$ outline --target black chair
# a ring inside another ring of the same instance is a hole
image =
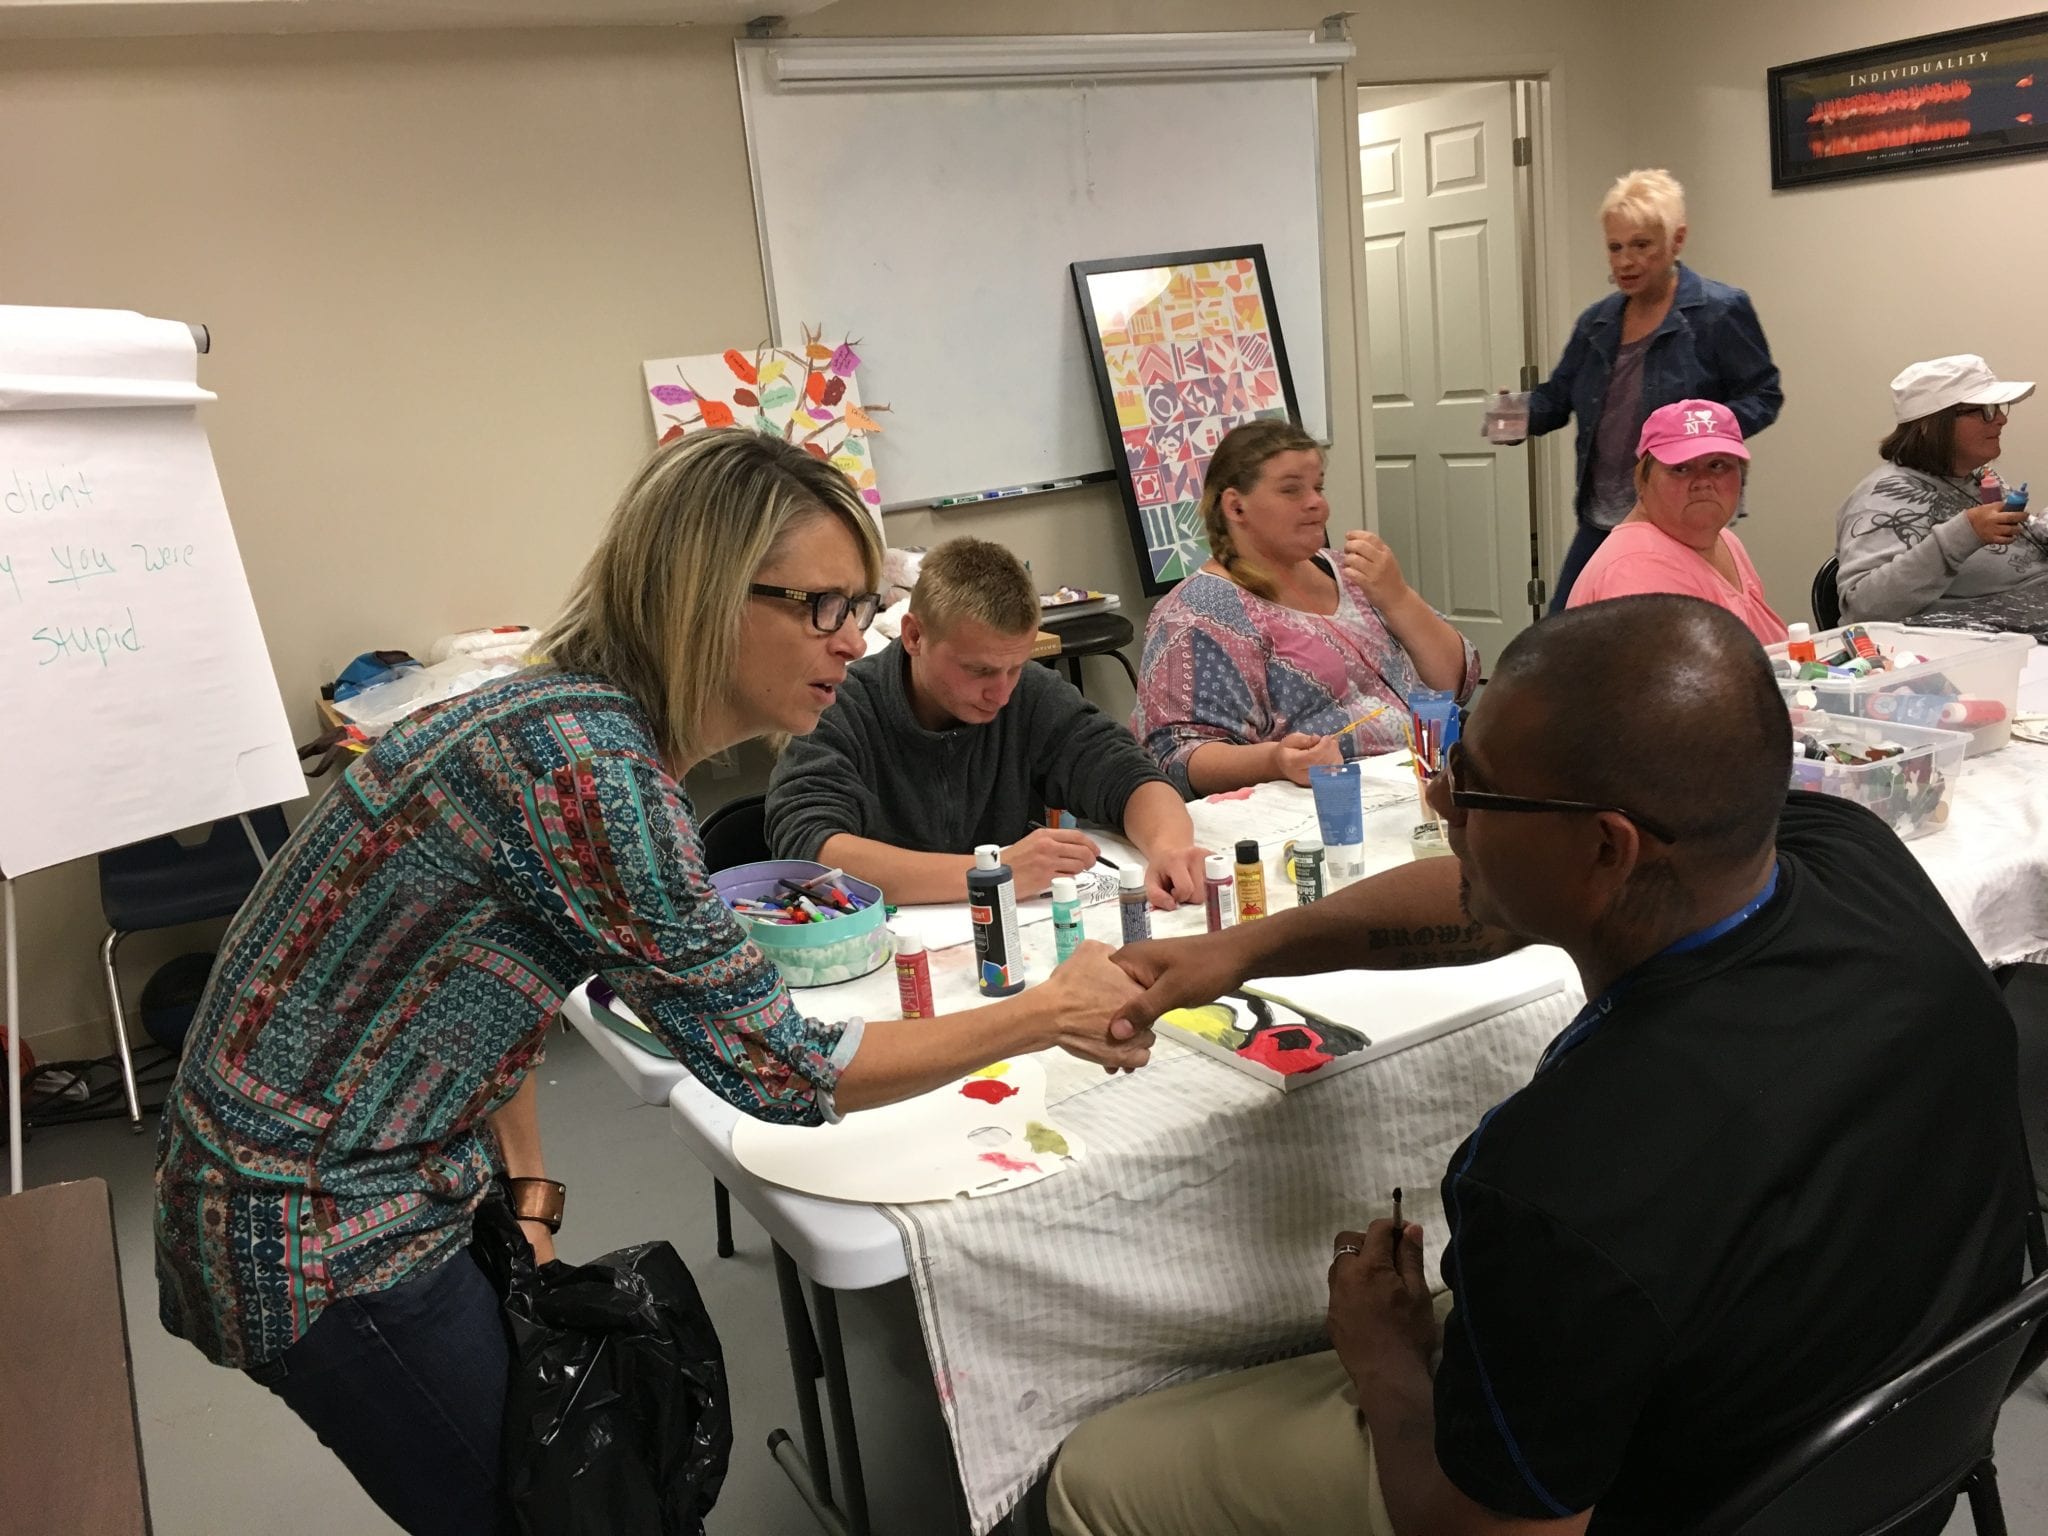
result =
[[[1831,555],[1819,568],[1813,581],[1810,599],[1813,615],[1819,629],[1826,630],[1837,627],[1842,616],[1838,588],[1838,559]]]
[[[708,870],[713,873],[744,864],[766,860],[772,857],[765,833],[765,795],[742,796],[722,806],[705,818],[699,830]],[[734,1256],[729,1192],[722,1181],[714,1180],[714,1196],[717,1256]]]
[[[1087,655],[1109,655],[1121,664],[1136,691],[1138,683],[1135,667],[1123,649],[1135,640],[1135,630],[1129,619],[1114,610],[1101,610],[1067,619],[1046,622],[1041,628],[1060,637],[1061,649],[1057,656],[1045,658],[1046,664],[1056,667],[1062,662],[1066,664],[1071,683],[1085,693],[1080,662]]]
[[[1690,1536],[1939,1536],[1958,1497],[1968,1496],[1977,1536],[2008,1536],[1992,1456],[1993,1435],[2003,1402],[2037,1369],[2048,1350],[2048,1249],[2037,1210],[2029,1217],[2028,1252],[2034,1278],[2011,1300],[1897,1377],[1851,1402],[1793,1446],[1694,1529]]]
[[[105,852],[98,857],[101,903],[109,931],[101,945],[102,970],[109,1001],[115,1059],[121,1069],[131,1130],[141,1131],[141,1110],[117,970],[117,948],[128,934],[233,916],[253,890],[262,871],[241,818],[228,818],[214,823],[203,842],[188,848],[167,834]],[[283,846],[289,831],[282,809],[274,806],[253,811],[247,817],[263,847],[266,861]]]

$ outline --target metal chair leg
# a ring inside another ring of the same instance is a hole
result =
[[[714,1180],[714,1199],[716,1230],[716,1254],[722,1258],[734,1257],[735,1250],[732,1233],[732,1223],[729,1191],[722,1181]]]
[[[1139,685],[1137,672],[1133,663],[1125,652],[1119,649],[1109,653],[1120,663],[1127,674],[1134,692],[1138,690]]]
[[[1974,1468],[1965,1484],[1977,1536],[2009,1536],[2005,1519],[1993,1461],[1987,1457]]]
[[[101,945],[102,968],[108,995],[114,1040],[114,1053],[121,1070],[131,1130],[138,1134],[142,1129],[142,1117],[136,1078],[128,1043],[127,1025],[121,1000],[116,968],[116,950],[124,935],[111,929]]]

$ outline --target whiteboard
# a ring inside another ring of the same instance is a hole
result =
[[[0,868],[8,877],[304,795],[305,786],[196,402],[215,398],[196,384],[197,354],[187,327],[126,312],[0,307],[0,722]]]
[[[1310,74],[1128,79],[978,79],[968,83],[860,82],[791,88],[777,80],[776,52],[796,45],[768,42],[737,45],[771,320],[784,341],[812,323],[861,343],[863,400],[890,406],[873,458],[885,508],[1107,472],[1113,466],[1068,266],[1071,262],[1261,243],[1305,427],[1328,440],[1323,253],[1316,82]]]

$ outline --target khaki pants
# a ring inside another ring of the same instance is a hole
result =
[[[1097,1414],[1069,1436],[1055,1463],[1048,1488],[1047,1515],[1057,1536],[1317,1536],[1325,1531],[1353,1536],[1395,1536],[1383,1499],[1370,1438],[1351,1383],[1332,1351],[1322,1352],[1147,1394]],[[1451,1298],[1447,1291],[1435,1298],[1439,1320],[1448,1311]]]

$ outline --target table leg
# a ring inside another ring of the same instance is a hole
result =
[[[794,1262],[778,1242],[772,1248],[804,1444],[804,1458],[813,1488],[829,1509],[832,1493],[817,1384],[823,1368],[804,1299],[800,1277]],[[784,1461],[771,1436],[770,1448],[779,1462]]]
[[[841,1477],[845,1485],[845,1507],[851,1536],[871,1536],[863,1473],[837,1310],[836,1294],[829,1287],[813,1284],[812,1291],[817,1318],[817,1334]]]

